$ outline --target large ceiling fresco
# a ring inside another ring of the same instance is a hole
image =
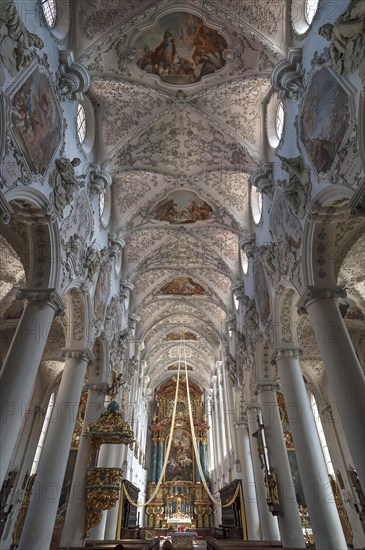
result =
[[[138,53],[137,67],[149,74],[158,75],[162,81],[179,86],[198,82],[204,77],[214,73],[225,65],[224,53],[227,49],[227,41],[220,33],[204,24],[203,20],[192,13],[185,12],[173,12],[162,17],[153,28],[149,29],[142,34],[134,44]]]
[[[207,387],[225,345],[226,321],[233,313],[232,286],[240,280],[239,241],[252,232],[249,214],[249,177],[264,160],[262,149],[264,126],[262,105],[271,93],[270,77],[273,66],[285,55],[279,44],[284,44],[286,0],[259,0],[255,2],[180,0],[96,0],[92,3],[81,0],[74,5],[79,26],[73,42],[79,59],[88,69],[92,79],[91,96],[104,116],[97,118],[99,164],[112,175],[111,200],[112,231],[124,240],[122,280],[132,283],[131,312],[139,317],[136,338],[143,343],[142,359],[146,361],[151,390],[168,377],[169,369],[178,364],[182,323],[187,335],[187,358],[195,380]]]

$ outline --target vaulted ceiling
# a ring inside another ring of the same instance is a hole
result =
[[[181,325],[183,319],[187,336],[186,352],[193,379],[205,386],[209,384],[216,360],[220,360],[225,331],[225,320],[233,314],[231,286],[241,278],[238,241],[252,231],[249,213],[249,175],[265,160],[264,141],[265,122],[263,104],[271,92],[270,75],[273,67],[285,54],[287,0],[258,0],[251,2],[231,0],[202,1],[150,0],[83,0],[75,3],[73,48],[78,58],[88,69],[92,78],[90,95],[96,107],[97,129],[97,160],[112,176],[112,211],[113,231],[125,240],[123,279],[133,284],[132,312],[140,317],[136,335],[144,344],[143,357],[146,361],[152,389],[164,380],[176,367],[179,358]]]

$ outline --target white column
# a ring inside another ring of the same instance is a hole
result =
[[[248,540],[261,540],[259,513],[257,503],[256,489],[253,470],[249,436],[247,425],[247,423],[245,423],[239,427],[238,435],[242,446],[243,455],[242,468],[242,482],[244,506],[246,517]]]
[[[364,375],[354,349],[345,324],[335,300],[335,296],[345,296],[344,290],[334,289],[325,290],[310,288],[301,299],[298,304],[300,310],[306,309],[313,327],[329,384],[333,393],[349,447],[360,481],[363,490],[365,493],[365,452],[363,420],[365,416],[365,386]]]
[[[24,289],[17,292],[17,298],[25,300],[24,309],[0,374],[0,391],[1,413],[0,440],[0,487],[5,479],[12,455],[19,435],[22,428],[22,424],[28,409],[38,369],[47,340],[49,330],[55,315],[63,312],[63,304],[57,292],[53,289]]]
[[[227,374],[225,369],[223,365],[222,372],[224,404],[224,408],[226,427],[227,441],[229,449],[233,449],[234,435],[234,412],[235,414],[234,405],[234,400],[231,383],[227,381]],[[230,395],[229,393],[228,386],[230,389]]]
[[[106,524],[105,527],[104,540],[114,540],[120,536],[117,532],[118,517],[119,513],[120,500],[118,500],[117,504],[107,512]],[[127,453],[127,445],[119,445],[116,451],[115,458],[114,467],[118,468],[122,468],[124,460],[126,459]]]
[[[278,520],[281,537],[284,547],[291,548],[304,548],[306,547],[303,535],[300,517],[287,453],[277,401],[276,394],[277,386],[272,384],[258,386],[259,395],[258,396],[261,409],[264,427],[264,431],[268,447],[270,466],[274,468],[277,480],[279,501],[283,514],[278,516]]]
[[[302,350],[298,349],[278,349],[276,359],[278,367],[281,385],[283,392],[291,431],[293,438],[302,485],[313,531],[317,550],[346,550],[347,546],[332,493],[322,449],[303,379],[298,358]]]
[[[257,431],[258,427],[257,416],[260,410],[258,404],[252,403],[246,407],[247,412],[248,430],[249,434],[253,469],[258,510],[260,519],[261,535],[262,540],[267,540],[276,541],[280,540],[280,535],[277,518],[270,513],[266,500],[266,493],[264,479],[264,473],[261,467],[256,440],[252,435]]]
[[[86,516],[85,486],[86,482],[86,472],[89,460],[90,444],[89,438],[83,436],[88,425],[98,420],[103,409],[105,396],[107,389],[107,384],[101,384],[99,385],[93,385],[89,391],[85,412],[82,430],[72,483],[61,539],[60,547],[82,547],[84,538],[84,528]]]
[[[222,456],[224,462],[227,455],[227,447],[229,442],[227,432],[227,423],[225,418],[224,409],[224,402],[222,388],[222,373],[218,369],[217,380],[217,384],[219,400],[218,404],[220,421],[220,431],[219,433],[221,441],[221,447],[223,451]]]
[[[103,510],[102,513],[102,517],[100,523],[96,526],[92,528],[91,527],[90,533],[87,539],[88,540],[94,540],[99,541],[104,540],[104,536],[107,517],[107,510]]]
[[[66,357],[65,365],[47,433],[38,468],[37,475],[19,545],[19,550],[48,550],[51,540],[61,491],[68,459],[77,412],[87,366],[92,358],[92,353],[88,350],[66,349],[64,353]]]

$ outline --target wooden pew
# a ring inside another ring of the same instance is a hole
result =
[[[271,548],[282,548],[282,543],[279,541],[246,541],[234,539],[230,539],[218,540],[211,537],[207,537],[207,550],[268,550]]]
[[[159,550],[160,539],[161,538],[157,537],[151,540],[137,539],[123,539],[111,541],[112,540],[98,541],[92,541],[94,540],[87,541],[85,547],[90,549],[92,548],[96,550],[109,550],[114,549],[117,544],[122,544],[125,550]]]

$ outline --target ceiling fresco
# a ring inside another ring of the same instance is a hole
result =
[[[92,81],[90,93],[94,103],[102,107],[103,117],[97,117],[99,164],[112,176],[111,197],[112,232],[124,240],[122,276],[124,281],[134,284],[130,300],[131,312],[139,316],[136,338],[143,343],[143,358],[146,362],[152,390],[168,376],[167,369],[178,364],[181,328],[184,322],[187,339],[187,355],[196,380],[207,386],[225,344],[226,320],[233,315],[232,286],[240,280],[239,241],[251,234],[249,177],[265,159],[261,152],[265,124],[261,106],[271,93],[270,75],[273,67],[285,55],[279,44],[284,44],[286,0],[260,0],[256,2],[181,0],[96,0],[92,3],[82,0],[74,6],[80,30],[74,37],[74,47],[78,52],[78,59],[88,68]]]
[[[175,278],[165,285],[160,289],[160,293],[164,295],[169,295],[192,296],[200,296],[206,294],[205,288],[190,277],[183,276]]]
[[[223,54],[227,49],[227,41],[220,33],[204,24],[203,20],[191,13],[185,12],[173,12],[162,17],[155,26],[143,33],[134,44],[138,52],[137,67],[149,74],[158,75],[162,81],[179,86],[199,82],[201,78],[216,72],[227,64]]]

